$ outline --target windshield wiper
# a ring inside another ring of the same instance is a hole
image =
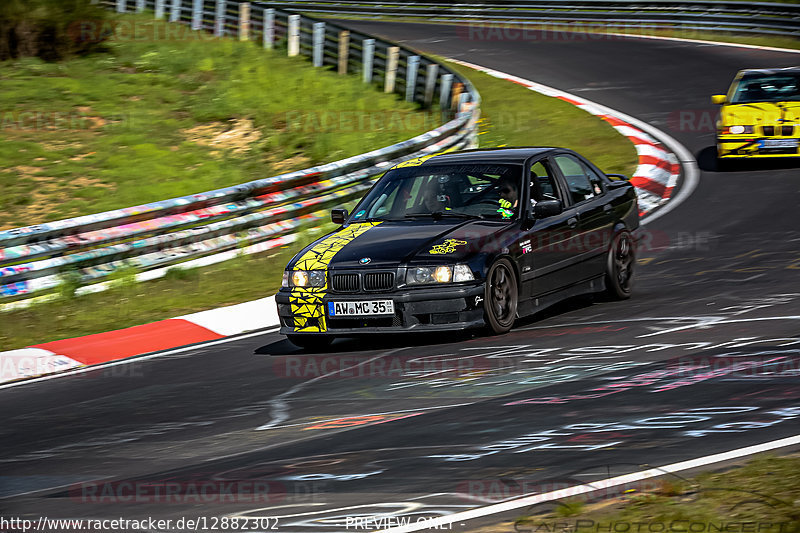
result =
[[[406,214],[404,218],[415,218],[419,217],[432,218],[438,220],[444,217],[450,217],[470,219],[485,219],[484,215],[469,214],[463,213],[457,213],[436,211],[431,213],[420,213]]]

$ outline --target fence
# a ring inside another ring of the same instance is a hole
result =
[[[368,0],[319,0],[313,1],[285,0],[270,3],[275,6],[302,12],[339,16],[378,17],[404,17],[435,22],[524,24],[552,26],[575,25],[579,27],[626,30],[678,30],[723,31],[751,34],[767,34],[800,37],[800,3],[751,2],[708,0],[569,0],[488,0],[478,3],[436,2],[379,2]]]
[[[265,48],[278,48],[291,55],[308,56],[318,68],[333,67],[340,73],[357,73],[365,83],[378,84],[387,92],[393,92],[424,107],[441,109],[444,125],[397,144],[335,162],[230,187],[107,212],[8,230],[0,232],[0,309],[11,309],[60,284],[64,271],[78,271],[83,284],[101,281],[120,267],[132,267],[145,271],[224,253],[242,246],[285,242],[284,238],[303,224],[319,221],[327,208],[358,198],[370,187],[374,177],[400,161],[432,153],[475,146],[480,97],[469,81],[445,66],[404,47],[332,24],[259,4],[217,0],[116,0],[101,2],[119,12],[153,10],[155,17],[190,24],[193,28],[244,40],[254,40]]]

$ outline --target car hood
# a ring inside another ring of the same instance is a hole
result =
[[[789,124],[800,123],[800,102],[792,101],[788,102],[759,102],[740,104],[732,104],[724,106],[721,111],[722,125],[757,125],[762,124],[775,125],[780,124],[782,120]]]
[[[323,252],[333,244],[336,249],[334,254],[328,253],[324,261],[330,269],[374,267],[394,267],[411,262],[453,262],[466,259],[479,251],[494,247],[499,240],[494,237],[510,224],[499,221],[465,220],[442,219],[442,220],[385,221],[380,223],[350,224],[316,241],[295,256],[289,267],[294,268],[299,259],[309,252]]]

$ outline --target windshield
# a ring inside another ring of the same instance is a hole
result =
[[[795,101],[800,101],[800,74],[782,74],[766,76],[747,76],[740,79],[730,103],[736,104],[762,102]]]
[[[352,221],[379,220],[401,220],[417,218],[435,218],[452,217],[512,220],[518,217],[519,196],[522,167],[514,165],[469,164],[429,165],[390,170],[382,177],[355,209]]]

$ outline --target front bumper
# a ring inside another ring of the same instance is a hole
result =
[[[291,309],[298,306],[291,304],[296,300],[291,290],[283,289],[276,294],[281,334],[323,334],[347,336],[361,334],[413,331],[441,331],[467,329],[484,325],[483,312],[484,284],[480,283],[460,286],[418,288],[388,292],[347,294],[329,293],[322,295],[320,302],[315,304],[311,314],[305,311],[305,315],[317,315],[310,319],[302,316],[303,328],[299,328],[296,319],[301,317]],[[394,315],[369,317],[347,317],[333,318],[327,315],[328,302],[333,301],[339,302],[389,299],[394,302]]]
[[[717,147],[718,157],[727,159],[730,158],[742,159],[747,158],[775,158],[800,157],[800,142],[794,146],[784,147],[766,147],[762,145],[767,141],[779,141],[786,142],[797,141],[796,138],[784,137],[768,137],[749,135],[717,135]]]

